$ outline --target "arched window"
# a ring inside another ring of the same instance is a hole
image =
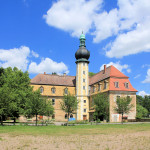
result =
[[[55,94],[56,90],[56,88],[55,87],[51,88],[52,95],[53,94]]]
[[[73,115],[71,113],[70,118],[73,118]]]
[[[68,94],[68,88],[65,88],[64,91],[65,94]]]
[[[44,89],[41,85],[40,89],[40,93],[43,93]]]

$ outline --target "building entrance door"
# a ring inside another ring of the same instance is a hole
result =
[[[83,120],[87,120],[87,115],[83,115]]]

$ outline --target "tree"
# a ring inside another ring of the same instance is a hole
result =
[[[89,76],[91,77],[97,73],[89,72]]]
[[[146,117],[148,113],[148,110],[141,105],[137,104],[136,107],[136,117],[137,119],[141,119],[142,117]]]
[[[25,109],[24,114],[26,117],[30,117],[35,115],[36,119],[36,127],[37,125],[37,116],[39,115],[43,115],[45,114],[46,106],[46,99],[42,98],[40,92],[40,90],[36,90],[38,91],[34,91],[30,96],[31,96],[30,99],[27,100],[25,104]]]
[[[64,95],[63,101],[62,99],[62,102],[60,102],[61,109],[66,113],[67,113],[67,117],[69,122],[69,118],[70,114],[77,110],[78,103],[77,98],[69,93],[70,94]]]
[[[147,109],[149,114],[150,114],[150,96],[146,95],[145,95],[143,99],[143,103],[142,106]]]
[[[102,120],[106,119],[105,120],[109,121],[109,102],[107,94],[103,94],[105,93],[101,94],[98,94],[94,96],[93,95],[94,105],[95,110],[94,115],[95,119],[98,120],[98,119]]]
[[[9,68],[4,69],[3,73],[1,77],[3,80],[4,81],[0,83],[2,85],[1,87],[3,92],[0,93],[1,97],[5,97],[5,104],[7,101],[7,116],[12,117],[14,120],[15,123],[16,118],[23,112],[26,100],[29,98],[30,93],[32,93],[32,88],[30,85],[30,80],[28,72],[23,72],[15,67],[12,69],[11,67],[7,67]],[[7,90],[7,95],[6,92],[6,88]]]
[[[127,96],[128,97],[123,97],[117,98],[116,103],[116,107],[114,109],[116,112],[122,115],[122,125],[123,123],[123,116],[125,113],[129,113],[133,107],[133,104],[130,104],[132,100],[131,98]]]

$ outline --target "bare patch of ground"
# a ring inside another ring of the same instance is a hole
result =
[[[150,150],[150,131],[137,131],[139,132],[125,133],[113,133],[107,134],[99,133],[91,135],[87,134],[79,135],[79,134],[55,136],[49,135],[19,135],[4,133],[0,134],[0,150],[15,150],[19,149],[24,150],[29,150],[33,149],[42,150]]]

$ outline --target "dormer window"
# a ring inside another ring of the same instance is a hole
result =
[[[127,82],[125,82],[125,88],[129,88],[129,83]]]
[[[68,88],[65,88],[64,91],[65,94],[68,94]]]
[[[40,93],[43,93],[44,89],[41,85],[40,89]]]
[[[115,88],[119,88],[119,82],[115,82]]]
[[[53,87],[54,88],[51,88],[52,95],[53,94],[55,94],[56,90],[57,89]]]

